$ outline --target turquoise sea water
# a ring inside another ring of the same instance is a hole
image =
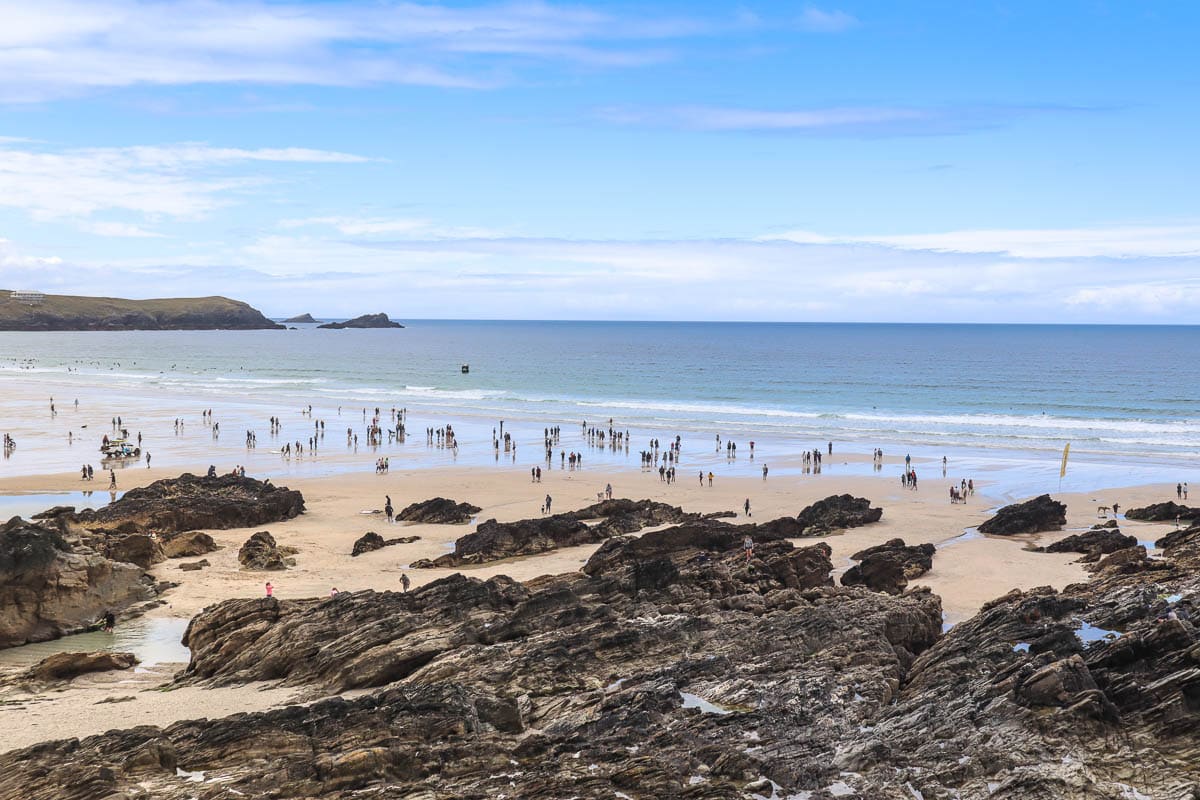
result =
[[[0,384],[37,392],[37,381],[99,383],[113,408],[139,397],[184,416],[212,403],[238,404],[249,420],[312,403],[324,417],[334,408],[408,407],[411,429],[452,420],[490,445],[490,429],[502,418],[533,433],[553,423],[576,429],[585,420],[662,438],[675,435],[771,440],[806,448],[831,440],[860,450],[905,448],[932,456],[947,451],[1053,455],[1069,441],[1075,454],[1116,462],[1129,458],[1187,462],[1200,451],[1200,366],[1196,358],[1200,327],[566,322],[410,321],[404,330],[322,331],[306,326],[290,331],[222,332],[0,333]],[[0,420],[0,429],[12,431],[26,414],[42,414],[41,401],[27,409],[4,406],[12,422]]]

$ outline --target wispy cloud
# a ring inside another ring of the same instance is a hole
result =
[[[615,106],[597,109],[595,114],[600,120],[618,125],[658,127],[711,132],[739,132],[786,133],[802,135],[863,137],[951,135],[1000,127],[1030,116],[1049,114],[1084,113],[1095,109],[1060,106],[991,106],[923,107],[891,105],[764,109],[760,108],[709,106],[649,108]]]
[[[329,216],[281,220],[279,226],[285,229],[310,228],[332,228],[347,236],[357,237],[368,236],[403,236],[414,239],[467,239],[480,238],[493,239],[503,236],[502,232],[481,228],[458,226],[449,226],[423,218],[366,217]]]
[[[859,22],[856,17],[840,10],[826,11],[814,6],[808,6],[801,12],[798,22],[799,27],[812,32],[831,33],[841,32],[857,26]]]
[[[0,206],[24,210],[36,221],[63,221],[74,224],[79,230],[100,236],[149,237],[157,235],[133,220],[97,220],[97,215],[107,213],[132,215],[139,221],[200,218],[271,179],[249,169],[252,164],[304,163],[309,164],[353,164],[368,161],[365,157],[340,152],[297,148],[273,148],[251,149],[215,147],[200,143],[110,148],[84,148],[57,150],[0,143]],[[231,174],[230,167],[244,168]]]
[[[1200,256],[1200,222],[1179,224],[1121,224],[1091,227],[1046,229],[982,229],[923,234],[838,236],[799,230],[776,234],[765,238],[809,244],[873,244],[907,250],[924,250],[948,253],[991,253],[1030,259],[1079,258],[1111,258],[1120,259]]]
[[[330,225],[309,220],[279,233],[261,236],[245,245],[157,258],[56,260],[56,254],[22,252],[0,242],[5,281],[96,294],[116,283],[132,287],[161,287],[165,280],[179,293],[210,291],[214,276],[269,312],[361,313],[363,297],[403,297],[403,314],[414,316],[458,315],[467,317],[833,320],[1042,322],[1057,321],[1188,322],[1200,311],[1200,257],[1154,258],[1131,262],[1105,257],[1023,259],[1005,255],[900,248],[879,243],[764,241],[724,239],[625,241],[536,238],[419,238],[420,231],[451,231],[457,227],[421,220],[415,224],[354,221]]]
[[[0,100],[31,101],[92,89],[141,85],[239,83],[344,86],[403,84],[462,89],[488,89],[507,82],[509,69],[532,62],[573,63],[595,67],[625,67],[656,63],[673,56],[661,43],[719,31],[729,23],[639,13],[620,15],[584,7],[528,2],[467,6],[404,2],[243,2],[232,0],[49,0],[37,4],[0,0]]]

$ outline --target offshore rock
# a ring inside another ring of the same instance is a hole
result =
[[[117,562],[83,549],[76,553],[58,532],[14,518],[0,528],[0,647],[9,647],[35,641],[43,641],[81,630],[91,624],[107,610],[117,611],[137,602],[153,598],[156,594],[153,581],[138,567],[130,563]]]
[[[996,515],[978,526],[980,533],[999,535],[1014,535],[1059,530],[1066,524],[1066,504],[1053,500],[1047,493],[1030,500],[1001,508]]]
[[[908,547],[902,539],[892,539],[885,543],[853,554],[851,558],[859,562],[844,573],[841,579],[843,586],[862,585],[875,591],[897,594],[903,592],[910,580],[926,573],[932,568],[932,559],[936,549],[934,545],[928,543]]]
[[[1172,501],[1142,507],[1129,509],[1125,513],[1126,519],[1142,521],[1174,521],[1178,519],[1192,520],[1200,517],[1200,508],[1178,504]]]
[[[396,516],[397,520],[419,523],[438,524],[457,524],[469,522],[481,509],[469,503],[457,503],[446,498],[437,497],[432,499],[411,504],[399,512]]]
[[[393,545],[410,543],[418,540],[420,536],[399,537],[385,540],[381,535],[375,532],[368,532],[354,542],[351,554],[354,557]]]
[[[284,570],[295,564],[294,559],[286,557],[290,551],[285,548],[279,548],[273,536],[267,531],[259,531],[252,535],[242,546],[239,550],[238,559],[243,569],[266,571]]]
[[[830,496],[816,502],[802,510],[796,518],[805,535],[820,535],[837,530],[861,526],[877,522],[882,518],[883,508],[872,508],[869,500],[865,498],[856,498],[848,494]]]
[[[139,662],[134,653],[99,651],[96,652],[71,652],[54,654],[42,660],[23,674],[23,679],[40,682],[68,681],[80,675],[93,672],[129,669]]]
[[[402,324],[390,320],[387,314],[383,313],[367,314],[342,322],[332,322],[319,325],[318,329],[362,329],[385,328],[404,328]]]

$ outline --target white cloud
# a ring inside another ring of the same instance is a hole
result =
[[[111,221],[83,221],[78,224],[79,230],[99,236],[125,238],[162,238],[162,234],[156,233],[145,229],[135,224]]]
[[[262,185],[267,179],[252,172],[233,176],[212,170],[258,163],[352,164],[367,161],[364,157],[339,152],[294,148],[245,149],[213,147],[200,143],[139,147],[67,149],[58,152],[0,143],[0,206],[24,210],[36,221],[69,221],[86,232],[104,236],[141,237],[157,235],[128,220],[102,221],[93,216],[104,211],[133,215],[143,220],[195,220],[232,201],[233,196]]]
[[[488,238],[498,238],[504,234],[489,229],[457,226],[447,226],[424,218],[391,218],[377,217],[363,218],[339,216],[284,219],[279,223],[281,228],[292,229],[311,227],[330,227],[347,236],[373,236],[388,235],[417,239]]]
[[[45,267],[58,265],[63,263],[61,258],[55,256],[47,257],[32,256],[21,252],[7,239],[0,238],[0,268],[4,268],[3,277],[7,278],[15,274],[18,269],[39,269]]]
[[[951,253],[997,253],[1019,258],[1140,258],[1187,257],[1200,255],[1200,223],[1137,225],[1048,229],[984,229],[925,234],[837,236],[800,230],[787,232],[763,238],[813,244],[875,244],[907,250],[923,250]]]
[[[845,31],[858,25],[859,21],[854,16],[838,10],[830,11],[825,11],[813,6],[807,6],[801,13],[798,23],[801,28],[812,32],[831,33]]]
[[[406,84],[454,88],[489,88],[503,82],[496,71],[515,59],[606,66],[637,66],[670,57],[669,51],[644,45],[649,41],[666,41],[721,30],[721,24],[640,14],[624,18],[584,7],[525,2],[466,7],[405,2],[236,2],[232,0],[49,0],[35,4],[12,0],[0,0],[0,99],[19,102],[103,87],[241,82],[335,86]],[[486,66],[469,60],[472,55],[489,57]]]
[[[1125,259],[1089,257],[1023,259],[1007,255],[902,248],[882,243],[815,241],[713,239],[628,241],[479,237],[470,230],[428,219],[315,217],[288,221],[280,229],[244,245],[215,241],[133,258],[74,257],[67,261],[0,243],[0,284],[55,288],[68,293],[106,293],[116,284],[149,294],[204,294],[216,283],[271,313],[357,314],[369,298],[395,298],[405,316],[619,319],[713,319],[992,322],[1190,322],[1200,310],[1200,256]]]
[[[1005,126],[1017,120],[1035,115],[1085,113],[1091,109],[1062,106],[962,106],[924,107],[889,105],[867,106],[839,106],[796,108],[760,108],[693,105],[656,108],[614,106],[597,108],[593,114],[601,120],[614,124],[661,127],[713,132],[746,131],[863,137],[953,135]]]

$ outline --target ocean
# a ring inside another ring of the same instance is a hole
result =
[[[1074,455],[1118,464],[1126,460],[1188,464],[1200,449],[1200,366],[1195,356],[1200,337],[1196,327],[479,321],[413,320],[402,330],[327,331],[304,325],[289,331],[0,333],[0,383],[38,401],[25,410],[4,405],[10,422],[0,421],[0,429],[12,431],[26,413],[42,414],[39,380],[57,384],[65,408],[70,385],[101,386],[113,403],[155,404],[169,416],[195,416],[204,404],[232,404],[245,409],[249,427],[260,416],[313,404],[317,418],[341,409],[407,407],[411,429],[455,420],[487,441],[498,420],[527,428],[535,448],[543,426],[557,424],[577,430],[582,422],[633,430],[635,450],[649,436],[772,441],[797,449],[834,443],[859,450],[902,448],[934,458],[945,452],[1053,457],[1069,441]]]

